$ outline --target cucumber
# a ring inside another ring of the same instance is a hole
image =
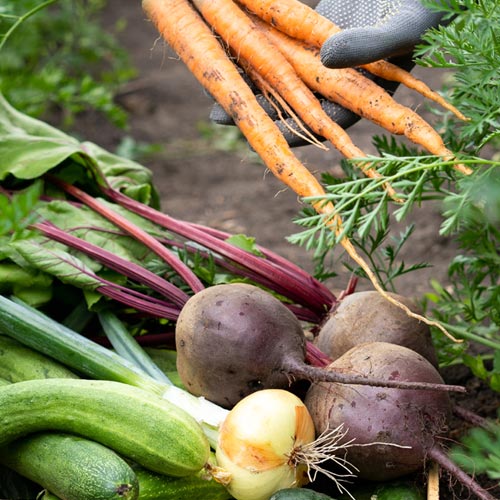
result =
[[[139,485],[135,473],[127,462],[110,449],[94,441],[68,434],[48,432],[32,434],[0,448],[0,462],[30,480],[49,490],[57,496],[66,500],[137,500],[139,493]]]
[[[287,488],[278,491],[271,496],[270,500],[334,500],[334,498],[322,493],[317,492],[313,490],[305,488]]]
[[[36,500],[61,500],[61,499],[49,491],[47,490],[42,491]]]
[[[10,381],[4,378],[1,378],[0,376],[0,386],[5,385],[7,385],[11,383]]]
[[[176,478],[155,473],[140,467],[133,467],[134,471],[138,479],[140,491],[139,500],[164,500],[168,499],[183,500],[192,500],[196,499],[211,500],[228,500],[233,498],[224,486],[211,479],[203,478],[203,473],[201,472],[191,476],[180,478]]]
[[[10,338],[0,334],[0,377],[1,377],[12,383],[26,380],[30,380],[46,378],[78,378],[76,374],[60,363],[38,352],[33,350]]]
[[[99,442],[148,469],[162,474],[180,477],[193,474],[202,469],[208,460],[210,449],[208,442],[199,425],[188,413],[156,395],[119,382],[81,379],[45,379],[21,382],[0,387],[0,446],[37,431],[50,430],[76,434]]]

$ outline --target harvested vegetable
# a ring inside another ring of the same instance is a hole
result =
[[[296,39],[304,42],[319,49],[329,37],[341,31],[339,27],[304,3],[297,0],[238,0],[238,2],[267,22],[270,26],[274,26],[281,31]],[[427,98],[434,101],[452,112],[460,119],[466,119],[464,115],[436,92],[432,91],[424,82],[415,78],[412,74],[385,60],[383,61],[370,62],[362,66],[367,71],[386,80],[398,82],[418,92]]]
[[[357,344],[368,342],[386,342],[401,345],[417,352],[437,367],[437,356],[432,341],[430,330],[426,324],[408,316],[402,310],[388,302],[375,291],[362,291],[346,295],[335,308],[321,328],[315,340],[316,346],[334,361]],[[402,303],[406,304],[412,311],[421,314],[420,310],[410,298],[392,294]]]
[[[69,434],[49,432],[47,433],[35,433],[20,439],[0,449],[0,462],[45,488],[65,500],[135,500],[139,498],[139,484],[135,473],[126,461],[110,449],[94,441]]]
[[[424,119],[411,109],[398,103],[391,95],[373,81],[367,78],[360,78],[359,72],[352,68],[338,69],[329,69],[322,65],[319,56],[319,51],[296,41],[269,25],[259,22],[261,28],[294,68],[300,78],[314,91],[334,102],[375,123],[393,134],[404,135],[413,142],[422,146],[432,154],[452,158],[452,153],[446,148],[441,137]]]
[[[360,478],[380,481],[400,477],[423,468],[427,459],[433,459],[449,471],[481,499],[493,500],[491,496],[462,471],[450,470],[451,461],[447,458],[441,444],[446,437],[447,426],[451,412],[450,398],[446,393],[433,391],[403,391],[391,388],[380,389],[373,387],[320,382],[312,385],[304,399],[319,433],[341,426],[346,430],[337,443],[339,454],[344,452],[346,461],[351,464],[353,472]],[[424,358],[410,349],[400,346],[383,342],[369,342],[354,347],[330,365],[330,369],[355,370],[361,374],[395,380],[417,380],[438,383],[443,380],[438,371]]]
[[[358,376],[356,370],[331,372],[305,364],[306,339],[300,322],[279,300],[269,293],[253,285],[235,283],[209,287],[191,297],[181,311],[176,326],[177,367],[181,380],[190,392],[198,396],[202,396],[226,408],[230,408],[247,395],[261,389],[280,388],[289,389],[293,380],[334,380],[357,384],[386,385],[399,384],[399,382]],[[453,386],[439,384],[431,387],[446,390],[464,390]]]
[[[267,390],[254,393],[239,402],[232,410],[221,426],[216,454],[218,464],[230,478],[226,488],[237,500],[266,500],[275,492],[283,488],[297,487],[307,483],[307,466],[304,455],[300,452],[302,446],[312,443],[315,437],[314,425],[307,409],[301,400],[289,392],[281,390]]]

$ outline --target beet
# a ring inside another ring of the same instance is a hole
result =
[[[270,293],[252,285],[237,283],[213,286],[199,292],[190,298],[182,309],[176,325],[177,368],[182,382],[191,393],[200,396],[229,409],[247,395],[261,389],[280,388],[289,389],[293,380],[327,380],[361,384],[402,386],[399,380],[382,380],[360,376],[355,372],[336,373],[305,364],[306,348],[306,339],[299,320],[283,303]],[[424,384],[427,388],[464,391],[462,387]],[[405,382],[405,387],[422,387],[421,382]]]
[[[438,366],[437,356],[433,345],[429,327],[425,323],[407,315],[405,311],[391,303],[376,291],[363,291],[347,295],[334,310],[322,327],[315,341],[315,345],[333,360],[335,360],[357,344],[367,342],[387,342],[397,344],[411,349],[425,357],[436,367]],[[408,297],[390,293],[391,296],[408,307],[414,313],[423,314],[419,307]]]
[[[450,397],[445,392],[421,390],[407,390],[319,382],[312,385],[306,395],[305,402],[313,419],[318,434],[342,426],[345,431],[338,444],[346,444],[345,459],[356,468],[355,475],[359,478],[378,481],[393,479],[423,469],[426,460],[431,459],[435,461],[474,492],[479,498],[493,500],[492,496],[484,490],[470,477],[450,461],[440,443],[441,439],[446,437],[447,426],[451,411]],[[361,343],[347,352],[328,366],[329,370],[353,370],[368,377],[383,378],[390,380],[424,381],[438,384],[443,381],[436,368],[421,355],[408,348],[384,342]],[[335,469],[333,460],[330,465]],[[327,461],[325,467],[330,467]]]
[[[182,382],[191,393],[202,396],[224,407],[232,407],[245,396],[260,389],[289,387],[289,375],[282,370],[282,359],[289,357],[299,360],[305,358],[305,338],[299,321],[278,299],[256,287],[244,284],[214,285],[193,296],[182,309],[177,321],[176,330],[177,367]]]

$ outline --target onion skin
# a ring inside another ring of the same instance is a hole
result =
[[[293,452],[302,445],[310,443],[315,440],[315,431],[312,419],[305,405],[298,397],[287,391],[279,389],[269,389],[256,392],[241,400],[231,411],[220,428],[216,455],[218,466],[231,475],[231,480],[226,486],[231,495],[238,500],[268,500],[271,495],[281,489],[301,486],[307,482],[304,465],[294,463]]]
[[[306,395],[305,402],[311,414],[318,433],[341,424],[348,430],[342,442],[354,439],[354,445],[347,448],[347,460],[360,470],[355,474],[360,478],[383,481],[396,478],[422,469],[428,452],[434,445],[440,433],[444,431],[451,412],[451,404],[447,393],[438,391],[407,390],[321,382],[313,384]],[[383,342],[359,344],[329,365],[329,369],[343,369],[356,372],[370,377],[437,383],[443,383],[440,374],[424,357],[405,347]],[[368,446],[354,446],[358,444],[376,443]],[[411,447],[402,448],[395,445]]]

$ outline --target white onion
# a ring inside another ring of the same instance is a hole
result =
[[[308,482],[307,467],[297,457],[296,452],[302,446],[315,441],[315,431],[312,419],[307,409],[301,400],[290,392],[279,389],[268,389],[253,393],[242,400],[232,409],[221,426],[216,454],[218,466],[228,473],[230,478],[227,488],[236,500],[266,500],[275,492],[284,488],[299,487]]]

